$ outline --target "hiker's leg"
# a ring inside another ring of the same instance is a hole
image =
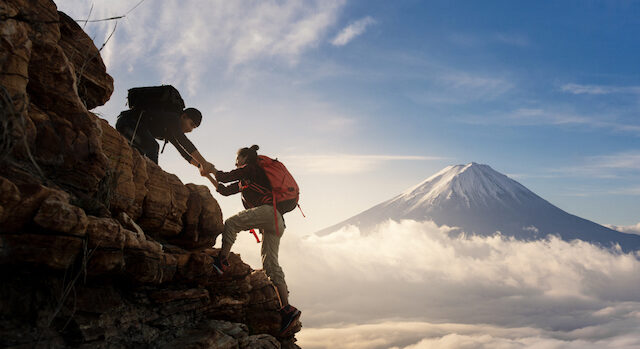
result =
[[[159,149],[159,145],[155,138],[147,128],[142,129],[139,128],[136,136],[136,140],[140,142],[140,148],[142,153],[155,163],[158,164]]]
[[[227,258],[239,232],[244,230],[257,229],[261,229],[265,226],[271,224],[272,227],[274,220],[272,206],[265,206],[267,205],[245,210],[225,220],[222,242],[222,248],[220,254],[222,258]]]
[[[284,222],[281,215],[278,212],[278,229],[280,236],[276,235],[276,230],[274,225],[268,226],[261,230],[263,237],[263,241],[261,250],[262,260],[264,270],[276,287],[283,307],[289,304],[288,301],[288,288],[285,281],[285,276],[278,260],[280,240],[285,228]],[[270,209],[271,221],[274,222],[273,209],[271,206]]]
[[[157,164],[158,162],[159,145],[151,133],[142,122],[138,124],[137,118],[129,117],[118,118],[116,124],[116,128],[125,138],[130,145],[144,155]]]

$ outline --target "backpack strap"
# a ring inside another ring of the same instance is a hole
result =
[[[260,243],[260,240],[254,229],[250,229],[250,233],[253,234],[257,241],[257,243]]]
[[[166,146],[168,142],[169,141],[165,139],[164,142],[163,146],[160,152],[161,154],[163,153]]]
[[[129,144],[131,147],[133,143],[133,141],[135,138],[136,133],[141,119],[143,114],[144,114],[144,110],[141,110],[135,127],[130,141]]]

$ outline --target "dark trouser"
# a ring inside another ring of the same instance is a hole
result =
[[[137,117],[119,117],[116,123],[116,129],[128,140],[126,141],[141,153],[141,154],[146,156],[155,163],[158,164],[159,146],[155,138],[145,126],[143,122],[140,122],[136,131],[136,125],[138,121]],[[135,138],[134,135],[134,129],[135,131]]]

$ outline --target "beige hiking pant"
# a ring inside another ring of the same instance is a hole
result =
[[[275,219],[273,206],[269,205],[263,205],[258,207],[253,208],[242,211],[237,214],[226,219],[224,224],[223,243],[231,245],[235,242],[238,232],[253,229],[259,229],[262,236],[262,243],[261,252],[263,267],[266,273],[274,284],[286,287],[285,276],[278,262],[278,255],[280,240],[285,228],[284,220],[281,214],[277,211],[278,227],[279,236],[276,235]]]

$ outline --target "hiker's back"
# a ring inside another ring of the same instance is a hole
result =
[[[278,211],[282,214],[289,212],[297,207],[299,198],[299,187],[294,178],[283,163],[276,159],[272,159],[263,155],[258,155],[258,164],[264,171],[271,185],[271,189],[273,198],[275,200]]]

